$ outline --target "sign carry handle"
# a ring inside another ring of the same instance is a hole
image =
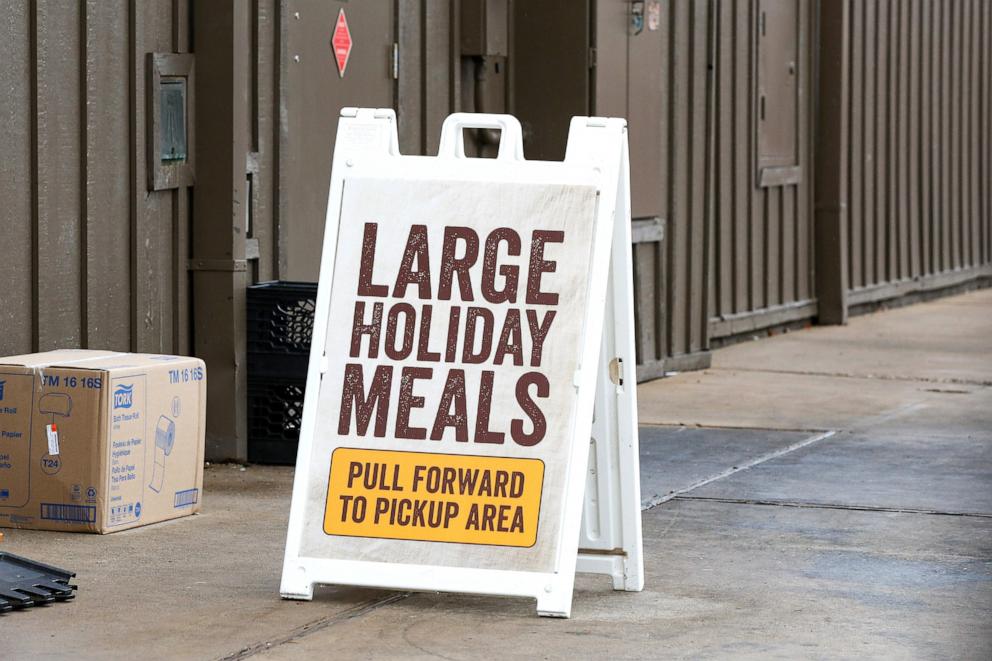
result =
[[[497,156],[498,160],[523,160],[522,130],[519,121],[513,115],[497,114],[455,113],[448,116],[442,125],[438,157],[467,158],[464,146],[464,129],[488,129],[500,131],[500,142]]]

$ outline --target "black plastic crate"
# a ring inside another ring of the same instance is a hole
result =
[[[291,465],[295,463],[303,412],[306,377],[305,373],[301,378],[271,377],[248,379],[248,461],[255,463]]]
[[[317,287],[316,283],[273,281],[247,287],[248,454],[249,461],[256,463],[295,464],[303,406],[316,301]]]
[[[254,353],[309,355],[316,302],[317,284],[305,282],[272,281],[257,284],[247,288],[247,352]]]

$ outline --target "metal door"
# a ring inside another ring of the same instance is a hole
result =
[[[287,46],[286,117],[284,127],[288,151],[282,188],[285,193],[287,227],[283,236],[288,257],[286,280],[317,280],[325,218],[331,158],[339,112],[342,107],[395,107],[394,53],[395,31],[395,9],[393,1],[353,2],[333,0],[290,0],[285,14]],[[351,47],[339,29],[336,40],[335,31],[343,12]],[[334,50],[343,46],[347,53],[343,71],[339,66]]]

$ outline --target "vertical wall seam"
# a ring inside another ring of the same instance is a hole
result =
[[[30,161],[32,225],[31,236],[31,276],[32,298],[31,306],[32,328],[31,332],[32,352],[40,351],[40,297],[41,293],[40,280],[40,216],[39,175],[39,127],[38,123],[39,95],[38,85],[40,60],[38,56],[39,44],[38,15],[39,9],[37,0],[32,0],[29,11],[30,71],[30,131],[31,135]]]
[[[893,53],[890,59],[890,67],[893,71],[891,83],[892,98],[897,105],[894,112],[890,112],[889,118],[890,128],[890,159],[892,163],[889,170],[890,212],[889,280],[896,281],[902,279],[902,243],[905,239],[902,231],[901,184],[901,173],[903,164],[902,125],[902,115],[904,107],[902,101],[903,90],[902,77],[903,67],[902,54],[903,44],[901,3],[894,3],[890,8],[894,24]]]
[[[88,82],[88,3],[81,2],[79,12],[79,82],[80,118],[79,122],[80,136],[80,183],[79,187],[80,197],[80,299],[79,303],[80,317],[80,344],[82,348],[90,348],[89,312],[89,226],[88,203],[88,183],[89,179],[88,164],[89,145],[88,136],[88,103],[89,99]]]
[[[128,4],[128,42],[129,128],[129,158],[130,220],[129,224],[130,236],[129,286],[130,306],[130,351],[137,351],[138,311],[137,245],[137,223],[138,190],[136,185],[137,167],[137,147],[138,133],[136,123],[137,86],[135,61],[137,56],[137,24],[136,17],[138,0],[130,0]]]
[[[181,245],[181,229],[182,215],[180,211],[180,197],[185,194],[185,187],[181,186],[171,190],[171,224],[172,252],[171,256],[172,274],[171,300],[172,310],[172,324],[168,334],[171,340],[171,346],[168,350],[169,353],[179,353],[181,319],[183,315],[180,309],[181,303],[180,291],[182,280]],[[181,17],[180,4],[184,0],[172,0],[171,12],[172,16],[171,36],[172,52],[184,52],[181,43]],[[253,114],[257,119],[257,95],[254,100]],[[257,6],[258,0],[252,0],[257,16]],[[165,334],[160,331],[160,345]],[[257,138],[257,123],[253,135]],[[152,118],[146,117],[146,122],[155,120]],[[150,93],[156,92],[152,89]]]
[[[950,99],[951,107],[949,144],[951,163],[951,189],[950,193],[951,207],[952,238],[951,267],[955,269],[961,268],[961,257],[962,235],[960,150],[962,97],[962,56],[963,46],[960,31],[960,0],[951,4],[950,34],[952,47],[951,54],[951,82],[952,90]]]
[[[694,103],[696,99],[695,42],[696,38],[694,27],[695,9],[694,0],[689,7],[686,27],[687,31],[688,90],[686,96],[687,134],[686,175],[683,180],[686,203],[683,226],[686,234],[685,275],[682,283],[683,287],[684,314],[682,322],[685,326],[683,338],[684,344],[679,353],[690,353],[692,345],[692,324],[691,295],[694,260],[693,255],[694,226],[693,219],[695,208],[692,192],[694,187],[694,160],[696,156],[693,149],[695,122]]]
[[[249,18],[250,41],[249,45],[251,54],[249,71],[251,94],[249,99],[250,109],[250,152],[259,152],[260,136],[260,110],[259,97],[260,93],[259,66],[260,49],[259,26],[260,0],[252,0]],[[176,37],[174,43],[177,51],[181,50],[178,45],[179,25],[179,16],[174,4],[174,23],[176,27],[174,33]],[[246,203],[251,204],[250,198]],[[175,0],[176,3],[183,0]]]
[[[420,59],[419,84],[420,104],[420,143],[419,152],[426,155],[428,146],[428,136],[431,129],[428,125],[428,106],[429,84],[426,70],[429,65],[428,36],[428,17],[429,11],[427,5],[428,0],[421,0],[419,10],[419,39]],[[398,24],[394,31],[394,39],[398,39]],[[481,110],[477,108],[477,112]]]
[[[989,86],[990,66],[989,51],[992,46],[992,38],[989,34],[988,18],[990,11],[987,3],[980,3],[981,13],[981,26],[979,33],[984,40],[979,46],[982,65],[980,79],[982,87],[980,95],[981,108],[979,122],[979,134],[983,136],[984,150],[980,144],[979,151],[979,186],[980,204],[982,210],[980,220],[981,235],[980,258],[983,264],[988,263],[989,259],[988,244],[990,225],[992,221],[992,211],[989,204],[989,187],[987,183],[990,177],[989,167],[990,156],[989,149],[990,139],[988,122],[992,114],[989,104]],[[985,130],[981,130],[983,125],[987,125]]]
[[[848,252],[848,289],[858,286],[854,267],[855,235],[854,227],[856,211],[852,193],[855,188],[854,175],[855,167],[854,140],[850,140],[844,148],[842,157],[847,159],[848,163],[847,171],[848,211],[846,220],[847,228],[847,241],[848,245],[844,247]],[[854,56],[855,50],[852,42],[846,71],[851,89],[846,106],[843,110],[848,116],[849,134],[853,136],[854,128],[855,106],[858,96],[853,84],[855,77],[856,60]],[[853,24],[855,6],[853,0],[842,0],[848,3],[848,13]],[[848,31],[852,41],[857,38],[853,29]]]
[[[731,31],[729,43],[731,68],[730,77],[727,83],[729,87],[730,123],[729,129],[730,145],[730,222],[731,234],[730,238],[731,252],[730,259],[719,259],[721,265],[729,261],[731,281],[730,308],[727,312],[737,313],[741,311],[738,293],[740,285],[740,266],[737,262],[739,246],[737,226],[741,219],[737,216],[740,201],[738,157],[740,151],[737,119],[739,108],[736,82],[740,74],[736,56],[740,34],[737,12],[740,3],[736,2],[731,5],[730,19]],[[727,48],[728,44],[719,43],[719,47]]]
[[[716,145],[716,70],[717,64],[715,35],[719,35],[719,22],[716,18],[715,4],[716,0],[708,0],[707,5],[706,45],[705,90],[704,97],[707,137],[704,143],[703,222],[702,281],[699,350],[709,350],[709,288],[707,282],[710,276],[711,256],[715,252],[716,244],[714,239],[716,200],[716,196],[713,192],[718,180],[715,175],[716,161],[714,149]],[[716,302],[721,300],[717,291]]]
[[[664,236],[667,255],[664,265],[666,269],[665,285],[668,310],[666,317],[666,344],[664,355],[674,355],[674,312],[672,304],[674,300],[675,242],[675,201],[676,164],[674,142],[676,130],[675,100],[678,96],[674,93],[677,85],[675,35],[678,28],[676,21],[677,16],[675,4],[669,5],[668,35],[668,61],[669,71],[668,80],[673,91],[666,99],[666,112],[669,118],[667,129],[669,149],[666,155],[670,180],[667,185],[665,206],[668,217]]]
[[[272,178],[273,182],[272,203],[272,271],[274,279],[282,279],[285,275],[285,260],[284,255],[286,248],[285,232],[286,214],[286,201],[283,194],[283,183],[285,176],[285,170],[282,163],[285,125],[282,111],[284,96],[283,68],[286,64],[285,14],[288,6],[285,0],[279,0],[274,6],[273,76],[272,113]],[[190,347],[194,346],[193,334],[196,325],[191,323]],[[192,200],[188,200],[191,217],[194,206]],[[190,310],[194,309],[191,293]],[[191,225],[190,236],[194,233]],[[196,195],[194,190],[190,195]],[[194,216],[192,222],[197,222]]]
[[[748,110],[747,139],[748,143],[746,180],[747,184],[747,211],[748,305],[750,309],[756,309],[757,303],[756,293],[760,284],[756,279],[754,226],[755,222],[754,212],[756,191],[753,172],[756,148],[756,125],[755,109],[757,92],[756,75],[756,31],[755,27],[758,9],[755,2],[750,2],[746,34],[748,38],[747,50],[748,54]]]

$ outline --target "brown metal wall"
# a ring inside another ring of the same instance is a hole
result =
[[[757,152],[758,119],[757,43],[756,32],[763,3],[758,0],[737,0],[714,3],[715,76],[714,89],[714,204],[709,306],[711,338],[725,337],[781,323],[814,317],[816,310],[813,279],[811,194],[813,177],[811,157],[811,117],[813,93],[812,2],[805,0],[799,2],[799,49],[797,67],[799,91],[798,124],[799,182],[761,186]]]
[[[0,133],[5,152],[0,162],[0,355],[74,347],[195,354],[207,359],[209,373],[208,453],[221,458],[244,456],[244,286],[254,279],[280,278],[280,169],[284,6],[281,0],[218,0],[193,6],[189,0],[106,0],[83,2],[9,2],[0,31]],[[188,88],[189,153],[195,156],[194,186],[149,191],[148,54],[190,53],[197,33],[196,80]]]
[[[551,2],[516,3],[511,110],[522,119],[527,157],[562,158],[568,116],[588,113],[628,118],[634,236],[635,337],[639,379],[653,378],[667,371],[708,366],[710,338],[731,335],[782,322],[811,317],[817,312],[812,294],[811,199],[812,2],[804,0],[798,3],[800,100],[797,106],[798,181],[761,186],[757,142],[757,45],[755,28],[760,0],[689,0],[662,4],[657,30],[647,22],[638,34],[631,27],[630,2],[605,0],[587,3]]]
[[[0,29],[0,112],[4,152],[0,169],[0,355],[64,347],[108,348],[122,350],[186,352],[189,348],[188,285],[185,266],[188,253],[189,205],[187,189],[147,192],[145,164],[145,52],[184,52],[189,50],[188,11],[184,0],[7,3]]]
[[[280,220],[284,215],[285,200],[280,191],[285,166],[280,160],[282,133],[280,110],[286,104],[282,88],[283,68],[285,57],[284,17],[281,0],[253,0],[250,17],[250,68],[248,123],[250,134],[249,171],[252,181],[250,202],[252,225],[248,240],[257,242],[257,251],[253,245],[248,251],[251,279],[256,282],[277,279],[286,272],[286,255],[279,236]]]
[[[660,157],[657,170],[649,174],[660,194],[663,241],[645,241],[634,244],[634,257],[638,362],[642,365],[640,378],[650,378],[668,370],[707,365],[709,344],[706,312],[708,243],[707,212],[707,111],[709,42],[709,1],[693,0],[689,2],[663,3],[657,50],[642,49],[630,66],[630,105],[638,103],[636,88],[645,82],[636,69],[652,65],[660,76],[661,108],[654,121],[661,127],[646,127],[645,133],[658,136]],[[642,171],[631,177],[641,181],[641,191],[651,191]],[[638,121],[630,122],[631,141],[639,140]],[[640,35],[630,38],[631,51],[641,46]],[[658,57],[658,61],[645,61],[645,57]]]
[[[813,287],[811,117],[813,93],[812,2],[798,2],[798,41],[797,166],[800,175],[782,183],[762,182],[758,151],[758,52],[756,28],[762,3],[758,0],[664,3],[657,41],[642,38],[647,32],[628,38],[627,108],[632,143],[632,185],[635,210],[660,208],[660,231],[646,218],[635,222],[634,269],[636,305],[636,339],[640,378],[650,378],[666,371],[706,367],[711,340],[816,315]],[[646,142],[662,156],[654,165],[647,154],[636,154]],[[661,89],[657,107],[643,90]],[[602,17],[596,24],[603,31]]]
[[[859,0],[848,3],[850,27],[849,62],[850,103],[848,109],[848,199],[847,252],[850,306],[897,296],[914,290],[951,285],[980,274],[989,275],[992,261],[990,191],[992,116],[990,109],[992,29],[992,4],[983,0],[905,0],[888,2]]]
[[[403,154],[436,154],[439,144],[441,124],[448,114],[454,112],[458,103],[461,78],[458,68],[460,58],[458,50],[458,0],[397,0],[397,40],[399,48],[399,65],[397,85],[397,108],[400,149]]]
[[[436,153],[442,120],[457,108],[459,84],[457,37],[458,0],[378,0],[372,3],[350,3],[345,0],[285,0],[283,12],[285,19],[285,99],[282,127],[288,159],[281,163],[284,174],[281,185],[284,201],[280,240],[283,279],[313,281],[318,277],[331,159],[339,112],[344,106],[391,107],[397,110],[400,148],[406,154]],[[339,75],[328,40],[339,12],[344,9],[353,38],[353,46],[344,77]],[[394,70],[392,50],[394,42],[398,51]]]

